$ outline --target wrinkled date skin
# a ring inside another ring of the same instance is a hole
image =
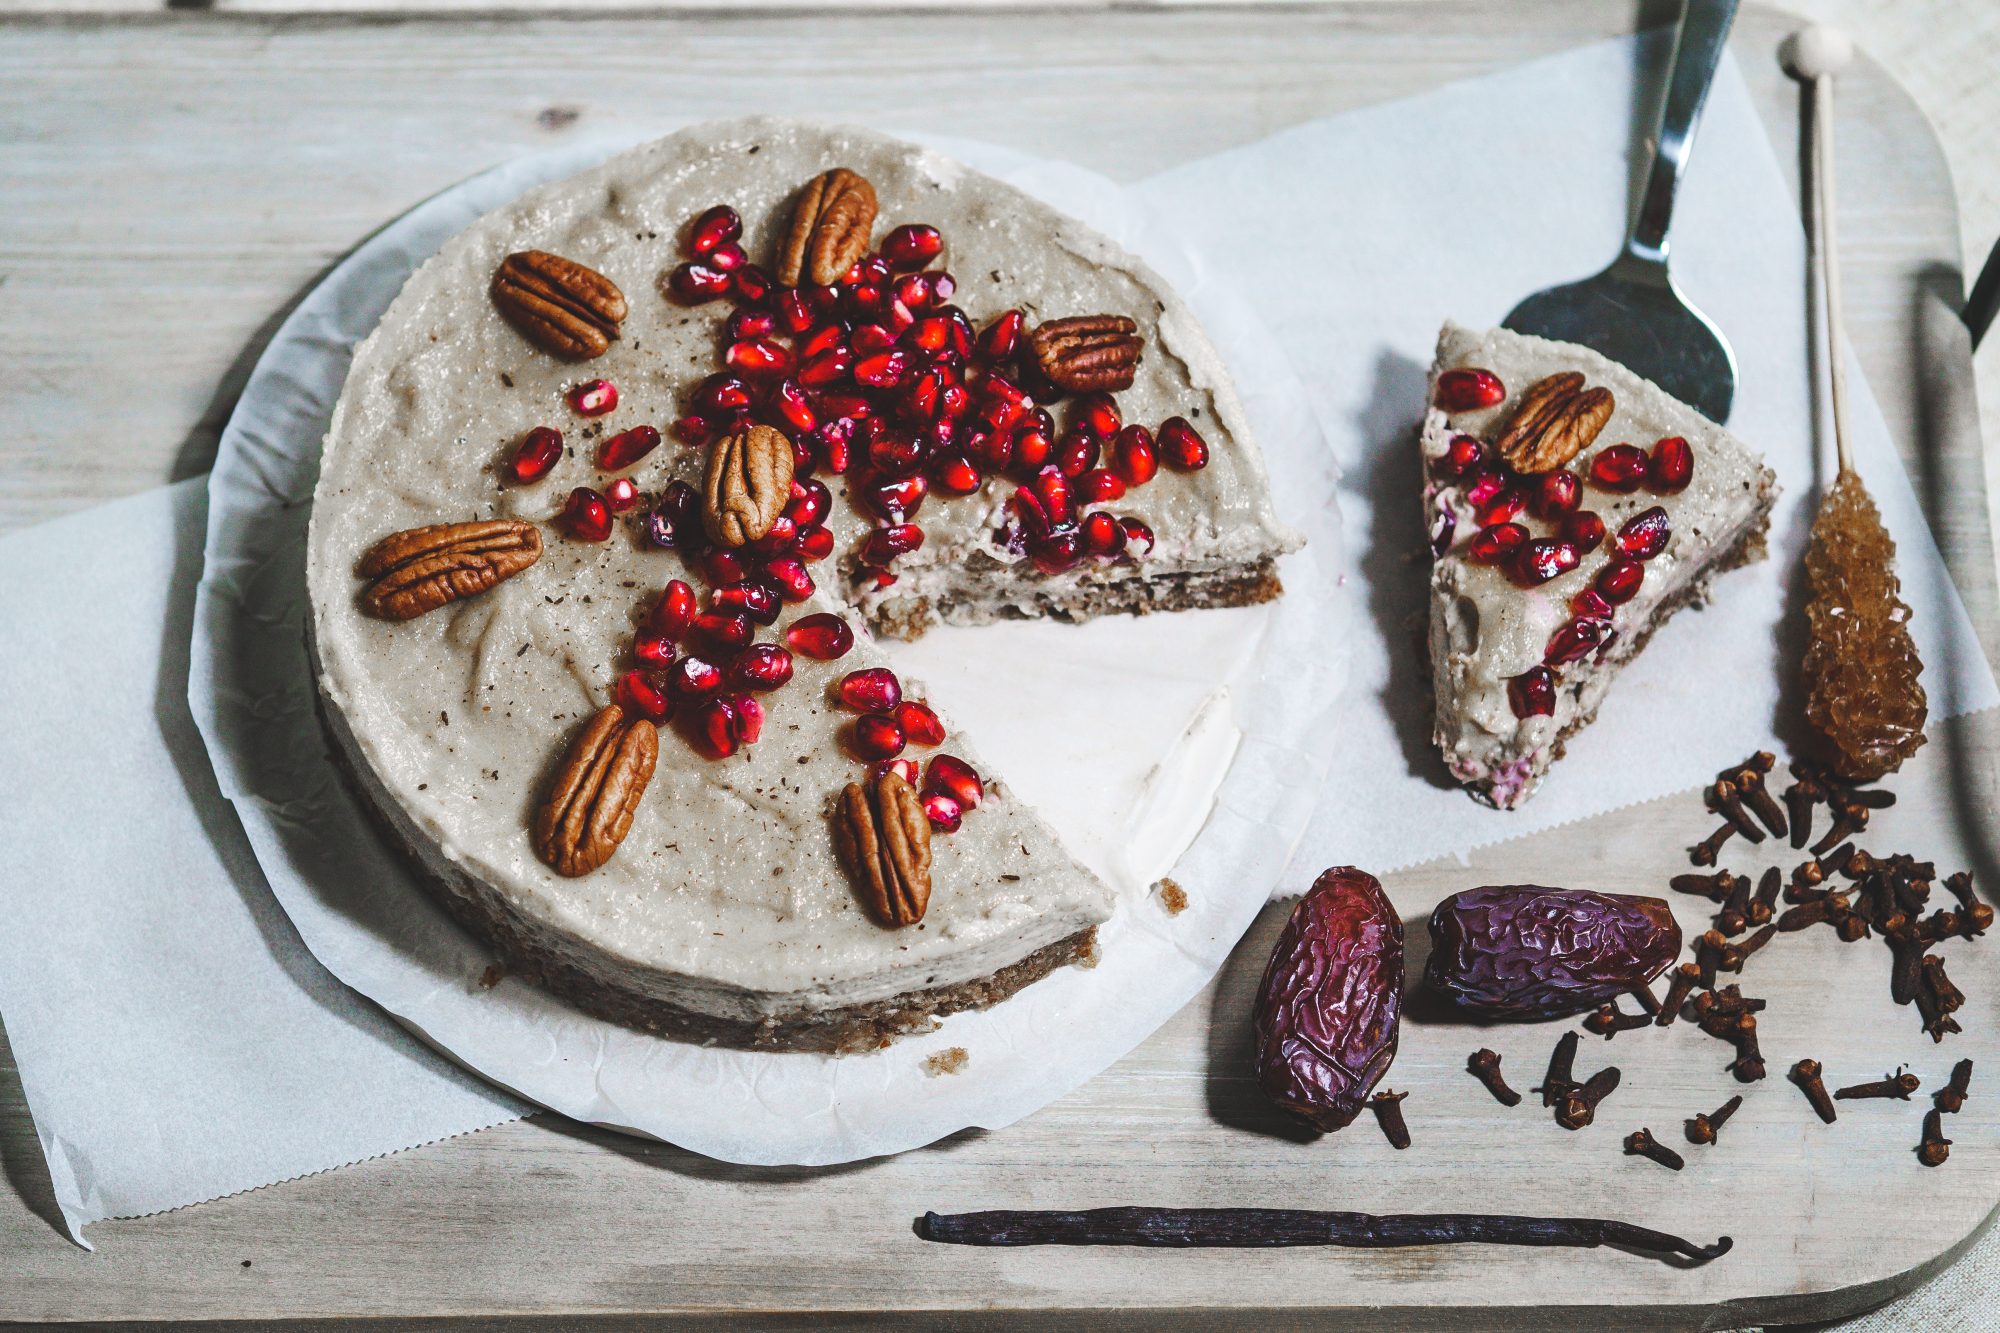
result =
[[[1403,935],[1401,923],[1376,878],[1351,867],[1335,867],[1324,872],[1295,908],[1276,945],[1261,983],[1253,1016],[1256,1072],[1260,1086],[1276,1104],[1326,1133],[1342,1128],[1356,1117],[1395,1056],[1403,991]]]
[[[1430,920],[1432,947],[1425,973],[1431,985],[1462,1010],[1492,1018],[1532,1020],[1560,1017],[1586,1011],[1650,982],[1679,956],[1683,932],[1662,899],[1523,885],[1478,887],[1451,896],[1439,903]]]

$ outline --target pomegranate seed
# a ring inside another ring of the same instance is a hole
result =
[[[711,605],[727,612],[742,614],[757,624],[767,626],[775,623],[780,610],[780,603],[776,593],[770,587],[758,582],[744,581],[716,588],[711,594]]]
[[[1108,441],[1117,436],[1123,425],[1122,416],[1113,398],[1108,393],[1094,392],[1080,398],[1070,412],[1071,429],[1082,428],[1101,441]]]
[[[963,457],[955,454],[942,458],[932,467],[930,475],[936,488],[944,494],[956,496],[968,495],[978,490],[984,480],[982,472]]]
[[[1613,559],[1595,578],[1593,587],[1603,600],[1613,605],[1620,605],[1630,600],[1639,590],[1644,578],[1644,566],[1633,560]]]
[[[962,808],[954,798],[941,792],[932,792],[920,798],[925,814],[932,826],[941,832],[949,834],[957,831],[961,825],[963,814]]]
[[[851,464],[853,425],[852,419],[842,418],[821,427],[813,433],[812,446],[821,463],[831,475],[843,475]]]
[[[1600,645],[1610,628],[1609,621],[1601,619],[1578,619],[1566,623],[1552,634],[1545,650],[1544,665],[1555,667],[1578,661]]]
[[[868,355],[855,362],[852,373],[856,382],[871,388],[884,389],[897,387],[907,375],[910,365],[908,355],[898,350],[885,350]]]
[[[710,694],[721,687],[724,675],[719,667],[705,659],[694,655],[685,655],[676,660],[668,671],[667,682],[670,693],[679,698],[693,698]]]
[[[676,531],[677,519],[674,513],[663,504],[650,511],[644,519],[643,534],[650,545],[660,549],[673,549],[677,541]]]
[[[1690,482],[1694,463],[1691,447],[1685,437],[1671,436],[1661,439],[1654,445],[1648,466],[1646,484],[1649,490],[1661,494],[1673,494],[1684,490]]]
[[[1600,516],[1593,511],[1579,510],[1564,517],[1557,526],[1558,535],[1575,546],[1580,554],[1589,554],[1602,544],[1606,536],[1606,526]]]
[[[701,213],[692,224],[689,235],[688,248],[691,254],[697,257],[706,255],[723,243],[736,240],[742,233],[742,222],[735,210],[727,205],[716,205]]]
[[[917,760],[906,758],[899,758],[875,763],[870,766],[870,776],[878,778],[886,773],[893,773],[914,787],[920,782],[921,770]]]
[[[642,498],[634,482],[629,477],[618,477],[607,485],[604,492],[607,504],[613,513],[625,513],[636,507]]]
[[[797,604],[807,600],[815,590],[815,582],[801,561],[787,556],[765,560],[762,577],[785,603]]]
[[[1577,475],[1564,469],[1544,474],[1533,490],[1530,506],[1535,515],[1552,523],[1577,510],[1580,503],[1582,491],[1581,482]]]
[[[1096,467],[1102,451],[1098,438],[1089,432],[1072,428],[1063,435],[1056,445],[1055,464],[1067,477],[1075,478]]]
[[[787,628],[786,639],[793,651],[818,660],[837,660],[852,648],[853,641],[852,630],[841,617],[832,613],[816,613],[802,617]]]
[[[862,565],[857,568],[854,577],[856,582],[871,581],[876,589],[880,590],[893,586],[898,580],[898,576],[886,569]]]
[[[719,298],[730,292],[736,281],[731,275],[707,264],[690,262],[680,265],[670,273],[667,285],[672,298],[684,305],[700,305]]]
[[[1553,675],[1547,667],[1538,665],[1514,677],[1508,682],[1508,698],[1512,710],[1518,718],[1552,715],[1555,710],[1555,684]]]
[[[1514,580],[1523,587],[1535,587],[1576,568],[1581,556],[1573,545],[1560,539],[1544,538],[1528,542],[1514,559],[1511,568]]]
[[[510,473],[517,484],[530,484],[544,478],[561,458],[564,447],[563,437],[558,430],[541,425],[527,432],[517,446],[510,463]]]
[[[892,477],[906,476],[914,471],[922,460],[924,451],[922,444],[913,433],[889,427],[876,433],[868,444],[869,461],[878,470]]]
[[[731,275],[735,292],[740,300],[751,305],[759,305],[768,299],[773,287],[772,281],[767,273],[757,265],[747,264]]]
[[[808,561],[822,560],[832,553],[834,542],[831,532],[821,525],[816,524],[801,528],[798,534],[799,557]]]
[[[1111,466],[1127,485],[1136,486],[1146,484],[1157,474],[1159,463],[1158,451],[1152,433],[1141,425],[1135,424],[1118,431],[1111,452]]]
[[[1526,498],[1519,487],[1505,485],[1477,510],[1477,520],[1482,527],[1510,521],[1523,510]]]
[[[1602,619],[1610,617],[1614,611],[1612,605],[1593,588],[1586,588],[1573,595],[1570,601],[1570,609],[1575,616],[1581,619]]]
[[[753,397],[745,382],[729,374],[719,373],[710,376],[698,385],[692,397],[692,404],[696,411],[713,421],[726,419],[753,406]]]
[[[670,429],[675,438],[688,445],[699,447],[707,445],[713,437],[713,428],[707,419],[699,415],[689,414],[676,419]]]
[[[821,482],[809,479],[803,480],[794,479],[784,515],[800,528],[821,522],[830,510],[831,496],[829,489]]]
[[[712,586],[720,586],[741,581],[747,576],[748,570],[744,558],[736,552],[725,549],[717,548],[703,551],[699,558],[700,570],[706,582]]]
[[[877,529],[867,538],[862,547],[862,558],[871,564],[885,567],[898,556],[921,548],[925,537],[922,528],[914,524],[903,523]]]
[[[957,284],[955,278],[948,272],[940,271],[923,275],[930,292],[930,304],[937,306],[948,302],[955,293]]]
[[[621,471],[633,466],[660,444],[662,437],[657,429],[649,425],[639,425],[606,438],[599,447],[597,463],[599,468],[606,471]]]
[[[1029,483],[1029,490],[1038,502],[1051,527],[1071,522],[1075,516],[1073,492],[1068,477],[1057,466],[1048,466],[1041,469]]]
[[[705,257],[708,266],[726,273],[732,273],[745,267],[748,263],[748,256],[739,243],[731,241],[718,245]]]
[[[1435,389],[1435,403],[1447,413],[1464,412],[1492,406],[1505,399],[1506,391],[1501,379],[1488,370],[1476,368],[1460,368],[1445,371],[1438,376]]]
[[[891,269],[907,271],[922,269],[941,252],[943,241],[937,228],[921,224],[905,224],[895,228],[885,237],[881,246],[881,254]]]
[[[642,670],[634,669],[620,675],[614,690],[614,700],[624,710],[657,722],[665,721],[672,713],[672,702],[666,693]]]
[[[892,288],[895,304],[914,312],[928,309],[933,302],[932,287],[924,275],[913,273],[898,280]],[[940,345],[926,349],[934,351],[941,349]]]
[[[763,705],[751,695],[740,693],[723,696],[724,701],[735,711],[734,728],[736,738],[744,745],[755,744],[760,738],[765,716]]]
[[[1155,545],[1153,530],[1144,522],[1134,517],[1122,517],[1119,522],[1126,535],[1126,551],[1136,558],[1143,558],[1151,553]]]
[[[864,356],[886,352],[895,346],[897,334],[877,323],[862,323],[855,328],[851,336],[852,349],[857,355]]]
[[[1016,309],[1004,312],[979,334],[976,344],[976,354],[983,361],[990,364],[1005,360],[1013,355],[1018,346],[1024,319],[1023,311]]]
[[[570,405],[577,413],[586,417],[601,416],[615,409],[619,400],[619,394],[615,385],[609,380],[600,378],[582,382],[572,387],[566,396]]]
[[[1467,547],[1468,557],[1476,563],[1487,565],[1497,564],[1511,556],[1525,545],[1529,538],[1528,530],[1520,524],[1509,522],[1486,528],[1472,538]]]
[[[798,383],[789,378],[780,381],[772,391],[770,405],[792,431],[799,433],[809,432],[817,426],[817,418],[804,391]]]
[[[563,522],[572,536],[580,540],[595,542],[606,540],[611,533],[613,519],[608,503],[602,493],[587,487],[577,487],[568,496],[563,513]]]
[[[764,535],[748,543],[743,549],[754,555],[768,557],[794,554],[796,546],[796,524],[781,513],[771,524]]]
[[[1482,460],[1485,455],[1485,448],[1481,441],[1470,435],[1461,434],[1453,437],[1448,443],[1445,452],[1434,461],[1434,470],[1440,477],[1455,478],[1463,475]]]
[[[1055,446],[1049,433],[1038,424],[1031,421],[1012,433],[1010,444],[1013,464],[1018,472],[1031,473],[1045,466],[1053,454]]]
[[[751,642],[753,635],[752,625],[748,616],[737,612],[711,612],[697,614],[690,627],[690,632],[709,646],[725,652],[741,650]]]
[[[732,340],[740,340],[769,337],[778,331],[778,318],[774,313],[750,308],[741,308],[732,313],[727,323],[727,329]]]
[[[790,349],[771,339],[755,338],[732,343],[726,350],[724,356],[725,364],[738,374],[749,378],[782,376],[792,368],[792,354]]]
[[[793,674],[793,657],[785,648],[771,643],[755,643],[745,650],[732,665],[731,675],[736,684],[746,689],[766,691],[778,688],[789,682]]]
[[[891,709],[910,743],[930,747],[942,744],[946,737],[945,727],[930,706],[920,701],[905,700]]]
[[[775,328],[791,335],[798,335],[812,328],[817,316],[813,301],[803,292],[797,289],[786,289],[779,295],[774,316]]]
[[[1184,417],[1169,417],[1161,426],[1158,435],[1159,452],[1170,465],[1181,470],[1196,470],[1206,466],[1209,458],[1208,446],[1203,438]]]
[[[1486,469],[1474,475],[1465,488],[1465,498],[1475,509],[1485,507],[1507,487],[1507,473],[1499,469]]]
[[[654,629],[663,634],[676,639],[683,635],[691,624],[698,610],[696,596],[691,586],[682,580],[669,580],[648,621]]]
[[[1052,575],[1064,572],[1074,564],[1081,550],[1081,540],[1075,526],[1066,526],[1052,532],[1042,541],[1031,546],[1030,557],[1036,568],[1045,574]]]
[[[862,713],[890,713],[896,710],[902,699],[900,681],[890,668],[878,667],[849,672],[837,683],[836,692],[842,704]]]
[[[880,714],[871,714],[855,720],[852,729],[853,748],[860,757],[867,760],[884,760],[893,758],[902,752],[906,745],[906,738],[900,724],[891,716]]]
[[[952,339],[952,326],[950,320],[941,315],[932,315],[919,320],[910,331],[908,338],[910,345],[921,351],[936,353],[945,349]],[[908,281],[922,282],[917,277]]]
[[[1089,554],[1108,557],[1118,555],[1125,545],[1126,537],[1124,530],[1112,515],[1100,511],[1088,515],[1080,525],[1079,538],[1082,549]]]
[[[734,755],[739,747],[739,715],[730,703],[721,699],[709,699],[698,707],[691,717],[691,739],[697,751],[712,759],[724,759]]]
[[[882,481],[863,489],[863,495],[872,509],[892,522],[900,523],[915,513],[928,492],[928,482],[919,474],[899,479]]]
[[[1122,498],[1126,492],[1126,485],[1115,472],[1102,468],[1096,468],[1085,473],[1077,479],[1077,492],[1079,503],[1086,505],[1104,503]]]
[[[1013,438],[1008,435],[980,429],[976,429],[963,436],[963,449],[969,460],[989,472],[999,472],[1006,469],[1013,456]]]
[[[1654,505],[1622,524],[1616,538],[1616,544],[1620,552],[1629,559],[1644,561],[1656,556],[1665,548],[1671,532],[1669,521],[1664,509]]]
[[[934,792],[945,794],[957,801],[961,808],[968,811],[977,807],[984,793],[979,775],[968,763],[949,754],[939,753],[930,760],[923,790],[926,794]]]
[[[647,629],[635,635],[633,646],[633,656],[646,667],[664,671],[671,666],[675,657],[675,643],[668,635]]]
[[[1645,453],[1635,446],[1622,443],[1610,446],[1599,452],[1590,464],[1589,474],[1592,482],[1603,489],[1621,493],[1628,493],[1637,489],[1647,474],[1649,462]]]

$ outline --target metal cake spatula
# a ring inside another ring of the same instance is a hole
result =
[[[1606,270],[1589,279],[1540,291],[1524,300],[1504,319],[1504,326],[1518,332],[1583,344],[1628,367],[1718,423],[1728,420],[1736,381],[1735,355],[1714,325],[1681,294],[1669,274],[1667,237],[1678,182],[1690,148],[1697,120],[1717,68],[1739,0],[1686,0],[1662,109],[1654,156],[1623,250]]]

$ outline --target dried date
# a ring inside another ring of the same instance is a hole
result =
[[[1295,908],[1278,941],[1261,982],[1253,1017],[1256,1071],[1260,1086],[1277,1105],[1327,1133],[1342,1128],[1355,1118],[1395,1057],[1403,988],[1403,935],[1400,920],[1375,877],[1351,867],[1335,867],[1323,873]]]
[[[1682,947],[1682,932],[1667,903],[1660,899],[1518,885],[1475,888],[1452,895],[1439,904],[1429,921],[1432,945],[1426,972],[1430,984],[1462,1010],[1501,1019],[1547,1019],[1585,1012],[1650,982],[1673,962]]]

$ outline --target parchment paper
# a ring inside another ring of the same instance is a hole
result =
[[[950,1017],[938,1031],[874,1053],[837,1058],[710,1049],[659,1039],[586,1017],[522,981],[477,984],[494,957],[434,906],[337,776],[319,729],[303,647],[302,540],[324,427],[345,375],[350,346],[368,333],[411,269],[470,220],[539,181],[569,174],[608,151],[604,145],[517,161],[452,189],[387,227],[326,279],[274,337],[229,423],[212,476],[207,564],[197,608],[190,698],[225,793],[236,805],[273,889],[310,948],[331,971],[446,1052],[507,1088],[578,1119],[652,1136],[728,1161],[818,1165],[907,1150],[971,1125],[997,1129],[1060,1096],[1132,1048],[1204,985],[1272,891],[1307,818],[1320,767],[1310,741],[1338,695],[1344,660],[1340,602],[1313,593],[1339,583],[1338,508],[1280,504],[1314,544],[1283,569],[1296,594],[1267,609],[1104,621],[1082,628],[1000,625],[924,651],[924,672],[942,685],[1018,637],[1063,634],[1072,672],[1126,673],[1138,711],[1177,722],[1163,731],[1130,729],[1115,710],[997,709],[1012,725],[993,735],[1002,773],[1029,795],[1077,790],[1078,755],[1098,755],[1119,781],[1083,785],[1138,795],[1148,772],[1173,765],[1181,734],[1218,684],[1230,679],[1225,706],[1239,736],[1209,811],[1186,811],[1181,836],[1200,829],[1171,870],[1191,905],[1176,916],[1119,865],[1103,868],[1126,885],[1093,969],[1063,969],[999,1007]],[[1095,224],[1156,264],[1198,310],[1238,377],[1246,408],[1269,454],[1279,496],[1327,495],[1326,456],[1287,361],[1225,289],[1206,284],[1177,241],[1117,187],[1090,174],[967,143],[941,146]],[[1101,797],[1043,804],[1043,814],[1087,852],[1115,852],[1090,836],[1098,823],[1145,815],[1105,805]],[[959,1073],[935,1076],[926,1058],[951,1046],[969,1053]],[[1226,763],[1210,717],[1194,740]],[[1231,617],[1238,633],[1213,633],[1214,617]],[[1256,671],[1235,670],[1255,646]]]

